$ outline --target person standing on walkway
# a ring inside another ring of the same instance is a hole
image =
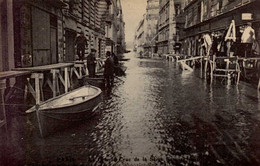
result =
[[[106,86],[107,88],[111,88],[113,86],[114,76],[114,64],[111,56],[111,52],[107,51],[106,55],[107,57],[106,61],[105,59],[104,70],[104,74]]]
[[[95,49],[91,49],[91,52],[90,53],[87,57],[87,68],[89,73],[89,77],[93,78],[94,77],[95,77],[96,60],[96,59],[95,55],[96,51]]]
[[[77,47],[77,54],[79,58],[79,60],[83,61],[84,60],[85,52],[85,47],[87,47],[88,43],[87,45],[87,40],[85,36],[84,35],[83,31],[81,31],[79,36],[76,37],[75,42],[74,42]]]

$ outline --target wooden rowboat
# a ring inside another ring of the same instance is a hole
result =
[[[127,67],[124,66],[120,64],[121,65],[115,66],[114,65],[114,70],[116,71],[114,71],[116,76],[124,76],[125,74],[125,70],[126,72]]]
[[[96,74],[96,77],[92,78],[88,76],[83,77],[83,81],[85,85],[89,84],[93,86],[95,86],[99,88],[104,89],[105,85],[105,81],[104,76],[103,74]]]
[[[36,112],[40,133],[43,138],[58,131],[73,125],[73,123],[89,118],[97,109],[102,99],[101,96],[101,89],[93,86],[87,85],[70,92],[48,100],[26,111],[26,113]]]

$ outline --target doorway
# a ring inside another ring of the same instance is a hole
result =
[[[50,15],[44,11],[37,8],[32,8],[32,29],[33,49],[33,66],[37,66],[50,64],[51,63],[50,40]]]
[[[50,38],[51,46],[50,44],[51,48],[51,62],[52,64],[57,63],[58,63],[57,47],[57,42],[58,44],[57,39],[57,17],[53,15],[51,15],[50,18],[50,27],[51,25],[50,32]]]
[[[74,61],[76,60],[75,55],[75,45],[74,41],[76,37],[77,33],[73,30],[67,29],[65,32],[65,46],[66,44],[65,51],[65,61],[68,62]]]

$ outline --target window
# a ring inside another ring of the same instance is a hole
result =
[[[181,10],[181,8],[180,4],[176,4],[175,7],[175,12],[176,16],[180,14]]]

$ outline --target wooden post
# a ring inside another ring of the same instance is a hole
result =
[[[35,74],[35,88],[36,96],[35,94],[36,99],[34,100],[36,100],[36,104],[39,104],[40,102],[40,88],[39,75],[37,74]]]
[[[227,76],[228,80],[226,81],[228,81],[227,84],[227,85],[231,85],[231,76],[229,72],[228,71]]]
[[[185,63],[185,61],[181,61],[180,63],[182,67],[183,70],[188,69],[186,70],[193,71],[193,70],[190,66]]]
[[[57,94],[60,95],[59,81],[59,75],[61,78],[62,81],[62,76],[60,75],[60,71],[58,70],[56,70],[56,96]],[[64,82],[63,86],[65,84]]]
[[[53,83],[52,81],[53,92],[53,97],[56,97],[56,71],[55,70],[51,70],[52,76],[53,81],[52,79]]]
[[[213,76],[214,69],[214,65],[215,61],[214,61],[210,63],[210,80],[211,78],[210,83],[214,82],[213,81],[214,74]]]
[[[79,74],[81,79],[82,77],[82,67],[83,69],[82,65],[80,65],[79,70]]]
[[[43,102],[44,100],[43,87],[43,72],[42,74],[41,72],[42,76],[39,77],[40,93],[41,96],[40,97]]]
[[[65,81],[64,79],[65,85],[65,94],[66,92],[67,94],[68,90],[69,85],[68,87],[69,82],[68,71],[68,67],[65,67],[64,72],[64,77]]]
[[[240,79],[240,75],[241,71],[238,71],[237,74],[237,83],[236,83],[238,86]],[[259,78],[258,88],[259,90],[260,84],[260,80]]]
[[[204,77],[206,78],[207,69],[208,61],[208,57],[206,57],[204,71]]]
[[[260,78],[259,78],[257,90],[259,90],[260,88]]]
[[[87,67],[87,62],[84,66],[85,70],[85,75],[89,75]]]
[[[5,130],[7,131],[6,115],[5,105],[4,98],[4,89],[6,86],[5,80],[0,80],[0,93],[1,97],[0,95],[1,102],[0,100],[1,106],[0,104],[0,109],[2,112],[3,117],[1,117],[0,122],[0,129],[4,124],[5,126]]]

